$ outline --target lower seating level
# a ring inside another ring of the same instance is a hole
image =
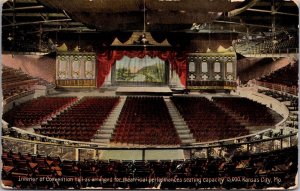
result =
[[[8,122],[10,126],[23,127],[42,124],[41,123],[49,118],[53,115],[54,115],[61,110],[69,106],[78,99],[74,97],[39,97],[39,98],[31,100],[25,103],[18,106],[16,106],[11,110],[7,112],[3,115],[3,119],[7,122]]]
[[[243,126],[236,121],[226,113],[222,110],[218,108],[215,104],[204,97],[193,97],[179,96],[177,97],[172,97],[172,100],[176,106],[178,110],[183,117],[187,124],[197,141],[202,142],[218,140],[240,136],[248,134],[248,130]]]
[[[35,129],[36,132],[47,136],[60,138],[81,141],[90,141],[90,140],[100,128],[104,121],[119,101],[119,97],[84,97],[77,103],[50,120],[48,120],[46,124],[42,124],[42,129]]]
[[[282,188],[288,188],[295,185],[298,162],[297,157],[298,147],[293,147],[280,150],[257,154],[239,154],[234,156],[229,160],[222,158],[197,158],[186,160],[133,161],[103,160],[63,161],[58,157],[26,154],[14,153],[5,150],[2,154],[3,167],[2,172],[2,182],[5,186],[20,189],[70,189],[99,188],[113,189],[120,188],[135,189],[139,188],[174,189],[182,188],[189,189],[214,188],[223,189],[263,189],[271,187]],[[272,181],[267,183],[267,179]]]
[[[116,143],[130,143],[134,144],[155,145],[173,145],[180,144],[180,140],[175,129],[168,110],[164,101],[163,97],[127,97],[125,104],[123,107],[117,123],[115,131],[111,140]]]
[[[180,136],[183,139],[187,137],[200,142],[214,141],[241,136],[249,134],[249,132],[245,126],[267,126],[274,125],[283,119],[281,116],[265,106],[245,98],[235,97],[213,97],[212,101],[204,97],[196,96],[172,96],[171,100],[175,105],[174,110],[180,112],[171,117],[170,112],[163,97],[159,96],[128,96],[124,104],[120,105],[118,112],[112,112],[119,101],[119,97],[113,96],[97,96],[93,97],[83,97],[79,102],[77,97],[42,97],[27,102],[21,105],[15,107],[10,111],[4,114],[3,119],[8,122],[10,126],[23,127],[35,125],[41,125],[41,128],[35,126],[35,132],[44,135],[52,137],[81,141],[90,141],[96,133],[100,136],[107,138],[111,143],[118,144],[155,145],[176,145],[181,144]],[[109,118],[109,123],[101,129],[104,122],[108,117],[111,112],[115,115]],[[240,119],[246,120],[249,124],[245,124]]]
[[[214,97],[213,99],[215,103],[216,103],[222,108],[233,114],[234,116],[241,117],[251,126],[262,126],[275,125],[281,121],[284,118],[266,106],[252,100],[246,98],[236,97]]]

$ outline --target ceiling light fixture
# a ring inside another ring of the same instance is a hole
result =
[[[146,37],[146,7],[145,0],[143,2],[144,7],[143,5],[143,19],[144,17],[143,24],[143,34],[140,36],[139,41],[140,41],[139,43],[145,46],[148,44],[149,44],[149,42],[147,38]]]
[[[13,39],[12,35],[11,34],[10,32],[7,39],[10,41],[14,40]]]

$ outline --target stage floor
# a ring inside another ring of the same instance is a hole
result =
[[[116,91],[116,95],[153,95],[168,96],[172,95],[172,90],[168,87],[118,87]]]

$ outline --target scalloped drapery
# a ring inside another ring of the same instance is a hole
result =
[[[180,78],[181,83],[184,87],[186,84],[186,76],[187,58],[185,54],[185,53],[178,52],[174,51],[147,51],[143,50],[143,51],[110,50],[105,50],[107,51],[99,52],[97,54],[97,66],[98,70],[97,81],[97,87],[101,87],[103,84],[107,75],[109,74],[112,67],[115,63],[117,60],[121,60],[124,56],[126,56],[130,58],[138,57],[139,58],[144,58],[146,55],[152,58],[154,57],[158,57],[163,60],[169,62],[172,71],[176,71],[176,72]]]

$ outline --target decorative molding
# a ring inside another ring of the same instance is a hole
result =
[[[133,32],[132,36],[127,41],[123,43],[117,38],[115,38],[111,45],[112,46],[154,46],[169,47],[171,46],[167,39],[166,38],[163,42],[159,43],[154,40],[150,32]],[[148,40],[145,42],[143,42],[142,39],[144,37]]]

